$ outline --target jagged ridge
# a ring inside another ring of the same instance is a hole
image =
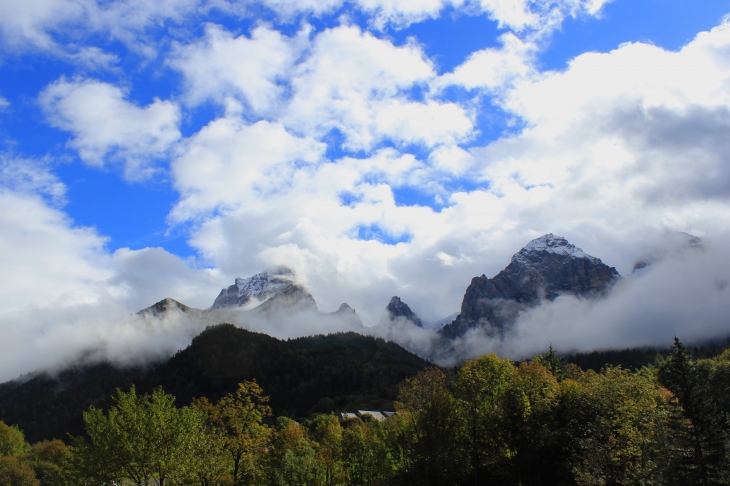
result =
[[[599,295],[608,289],[620,276],[614,267],[607,266],[599,259],[587,254],[570,243],[563,237],[547,234],[530,242],[512,257],[510,264],[490,280],[485,275],[474,277],[466,291],[459,316],[451,323],[443,327],[440,332],[442,336],[453,339],[476,327],[483,327],[493,333],[503,333],[514,321],[521,310],[538,305],[544,300],[553,300],[563,293],[584,297]]]

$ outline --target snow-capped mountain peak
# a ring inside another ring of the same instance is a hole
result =
[[[287,270],[282,270],[276,272],[266,271],[247,278],[235,278],[235,284],[224,289],[223,288],[210,309],[215,309],[227,307],[239,307],[245,310],[257,306],[273,297],[273,296],[287,292],[290,288],[297,287],[292,280],[293,274]]]
[[[238,295],[242,296],[246,295],[257,298],[263,294],[272,294],[292,283],[290,281],[282,279],[280,275],[273,275],[268,272],[263,272],[244,279],[240,278],[235,278],[235,284],[238,290]]]
[[[573,258],[586,258],[595,263],[600,259],[587,254],[581,249],[570,243],[563,237],[554,235],[549,233],[531,241],[516,254],[512,258],[513,261],[517,261],[523,263],[533,259],[535,255],[544,252],[569,256]]]

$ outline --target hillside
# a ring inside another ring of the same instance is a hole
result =
[[[263,334],[247,331],[228,324],[209,327],[192,341],[190,346],[166,361],[146,370],[139,368],[120,370],[108,364],[71,368],[54,376],[40,375],[24,382],[14,381],[0,385],[0,421],[19,425],[30,442],[54,438],[66,439],[66,433],[82,434],[81,413],[92,404],[102,407],[109,405],[109,395],[118,387],[126,389],[134,382],[140,392],[147,392],[159,385],[177,398],[178,405],[186,405],[195,397],[205,396],[213,400],[234,389],[239,381],[256,379],[270,397],[276,415],[303,417],[315,412],[362,408],[391,408],[398,383],[422,370],[428,363],[397,345],[383,340],[351,333],[344,333],[307,337],[284,341]]]

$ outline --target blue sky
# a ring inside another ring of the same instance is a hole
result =
[[[561,235],[627,274],[637,260],[662,249],[667,235],[681,230],[720,242],[730,230],[730,163],[726,139],[730,116],[730,0],[691,2],[675,0],[353,0],[170,0],[166,2],[75,0],[8,0],[0,4],[0,196],[5,209],[0,217],[0,263],[6,270],[0,284],[0,325],[49,308],[111,305],[123,316],[167,296],[205,308],[224,285],[268,268],[287,265],[308,288],[322,310],[335,310],[343,300],[355,307],[368,325],[375,323],[391,295],[399,295],[428,320],[455,313],[471,276],[497,273],[526,241],[549,232]]]
[[[28,157],[48,157],[54,160],[53,171],[67,187],[67,203],[64,209],[77,225],[93,227],[109,238],[107,245],[110,250],[127,247],[134,249],[158,246],[180,256],[194,256],[198,252],[186,242],[187,228],[168,225],[165,218],[179,197],[166,174],[160,174],[148,180],[131,182],[120,176],[118,167],[98,169],[85,166],[74,151],[64,148],[70,134],[49,126],[37,102],[38,92],[61,76],[71,77],[88,74],[83,69],[35,49],[14,49],[6,45],[0,72],[0,93],[14,108],[0,118],[0,131],[7,152]],[[561,70],[576,56],[588,51],[607,52],[626,42],[647,42],[671,50],[678,50],[699,32],[716,26],[730,10],[729,1],[709,1],[693,6],[683,1],[619,0],[605,4],[598,16],[569,16],[541,44],[536,63],[542,70]],[[437,73],[450,72],[477,50],[499,46],[498,36],[507,30],[483,13],[474,15],[453,7],[445,7],[437,17],[413,23],[405,28],[388,26],[374,34],[400,45],[413,38],[422,45],[424,54],[435,63]],[[118,56],[120,61],[112,72],[95,71],[92,77],[128,87],[128,101],[144,105],[157,98],[168,99],[181,96],[181,77],[158,59],[146,60],[118,41],[109,40],[103,33],[95,33],[86,41]],[[343,7],[328,15],[313,17],[298,15],[296,20],[281,24],[275,16],[261,10],[259,17],[243,18],[224,15],[214,10],[210,16],[193,16],[184,28],[200,22],[214,22],[236,32],[246,34],[262,18],[291,35],[298,22],[310,21],[316,30],[338,25],[338,15],[355,10],[356,23],[364,29],[368,28],[368,17],[352,8]],[[181,124],[182,135],[190,136],[221,112],[211,103],[186,111]],[[479,136],[471,143],[484,143],[499,137],[509,129],[488,107],[478,117]],[[401,188],[396,191],[403,204],[433,204],[429,196],[411,188]],[[156,29],[150,33],[152,42],[166,48],[170,40],[169,29]],[[329,148],[334,158],[341,154],[335,141]],[[193,28],[186,35],[201,35],[200,29]],[[454,99],[467,98],[463,93],[456,93]],[[417,154],[419,147],[410,147]],[[179,27],[170,21],[170,27]]]

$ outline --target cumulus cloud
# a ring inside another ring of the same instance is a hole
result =
[[[92,46],[78,46],[77,39],[81,36],[100,32],[110,37],[123,42],[136,51],[148,57],[154,57],[158,52],[149,30],[155,30],[167,21],[180,23],[203,6],[201,0],[169,0],[162,2],[148,2],[137,0],[120,0],[112,2],[93,0],[7,0],[0,5],[0,35],[6,48],[16,51],[35,49],[51,53],[70,60],[87,61],[92,56],[95,65],[99,66],[110,60],[110,55]]]
[[[219,125],[227,128],[215,142],[193,143],[173,165],[183,199],[173,214],[186,221],[215,206],[226,210],[203,217],[191,240],[228,278],[252,274],[267,266],[286,265],[301,274],[317,300],[332,309],[344,300],[357,308],[366,324],[374,324],[391,295],[400,295],[425,319],[434,320],[457,311],[469,278],[480,274],[495,275],[527,241],[544,233],[558,233],[627,274],[639,256],[666,228],[710,236],[729,224],[723,191],[725,167],[726,83],[728,72],[718,54],[727,42],[727,26],[721,25],[674,53],[644,44],[626,44],[609,53],[578,56],[564,72],[538,73],[524,69],[518,77],[498,74],[500,67],[484,69],[484,76],[449,76],[473,90],[500,91],[499,107],[524,121],[526,129],[482,147],[463,148],[455,135],[446,135],[425,159],[391,149],[325,161],[315,150],[302,163],[286,164],[279,145],[262,143],[256,161],[276,161],[266,176],[246,156],[246,147],[257,144],[234,142],[252,128],[229,117],[213,122],[199,134],[201,141]],[[339,27],[316,36],[311,55],[296,67],[290,109],[279,132],[286,139],[315,141],[335,125],[355,147],[369,147],[368,137],[378,136],[363,129],[374,105],[378,111],[400,97],[405,86],[438,80],[424,55],[413,45],[396,48],[353,27]],[[442,206],[424,201],[406,204],[398,200],[403,189],[442,198]],[[450,189],[456,176],[483,186],[478,189]],[[285,134],[298,129],[309,135],[301,140]],[[194,163],[210,155],[210,171]],[[412,126],[419,126],[422,117],[406,116]],[[240,181],[225,188],[219,181]],[[248,181],[267,180],[260,188]],[[439,141],[436,131],[428,139]]]
[[[187,345],[193,331],[199,332],[199,322],[142,322],[138,319],[128,320],[128,315],[171,294],[194,305],[208,306],[224,283],[214,270],[196,267],[195,262],[185,262],[161,249],[151,248],[140,250],[120,249],[111,254],[105,247],[107,239],[92,228],[77,226],[62,209],[66,188],[49,170],[48,162],[14,158],[6,154],[0,160],[0,202],[4,210],[0,213],[0,264],[4,270],[0,283],[0,332],[3,336],[0,346],[0,382],[39,368],[57,367],[77,357],[81,352],[94,350],[117,360],[140,360],[174,351]],[[112,351],[121,347],[127,351]]]
[[[262,121],[249,125],[235,115],[214,120],[188,141],[184,152],[174,163],[172,169],[176,185],[183,197],[170,216],[177,221],[183,221],[217,208],[231,208],[245,203],[256,204],[259,197],[279,193],[282,185],[286,186],[300,168],[318,161],[324,149],[322,144],[309,138],[299,138],[290,134],[279,124]]]
[[[438,89],[455,85],[470,90],[478,88],[497,94],[502,94],[513,86],[516,81],[523,80],[538,76],[538,74],[532,65],[537,48],[534,43],[526,42],[510,32],[502,35],[500,39],[502,47],[479,50],[471,54],[467,60],[456,68],[452,73],[448,73],[440,77],[433,82],[433,86]]]
[[[506,27],[519,32],[529,29],[541,33],[548,32],[557,27],[567,16],[590,15],[598,15],[605,4],[611,0],[562,0],[551,2],[547,2],[536,0],[480,0],[478,3],[482,10],[488,13],[490,17],[498,22],[501,27]]]
[[[167,64],[182,73],[182,104],[158,99],[144,107],[129,100],[127,91],[102,81],[60,79],[42,91],[39,100],[51,124],[71,134],[70,146],[88,164],[100,166],[121,160],[128,178],[143,178],[169,162],[170,178],[180,196],[169,216],[169,223],[191,225],[190,242],[202,259],[185,261],[160,249],[105,251],[103,234],[75,226],[61,210],[65,189],[46,170],[15,164],[2,169],[4,208],[1,237],[12,278],[6,279],[9,318],[2,323],[22,322],[27,335],[15,330],[14,345],[44,352],[54,339],[76,350],[113,336],[130,348],[147,338],[163,354],[188,339],[196,325],[126,321],[124,315],[168,296],[202,308],[231,280],[282,265],[293,269],[324,311],[333,311],[344,301],[356,308],[366,324],[375,324],[391,296],[400,295],[422,318],[432,321],[458,311],[465,288],[474,275],[494,276],[527,241],[548,232],[560,234],[626,275],[668,228],[717,239],[730,227],[728,158],[730,26],[726,23],[699,35],[676,53],[643,43],[623,44],[611,52],[580,54],[563,71],[541,72],[535,62],[548,34],[568,16],[599,15],[605,1],[423,2],[373,0],[356,3],[282,1],[266,3],[282,15],[318,15],[344,8],[340,26],[284,35],[273,25],[260,25],[243,35],[209,24],[202,40],[181,29]],[[624,282],[604,304],[564,298],[521,316],[513,342],[486,342],[477,336],[459,344],[464,354],[496,349],[512,355],[544,350],[547,337],[564,338],[564,349],[584,349],[604,343],[641,344],[670,332],[687,330],[701,337],[723,329],[724,265],[713,269],[709,259],[729,261],[716,246],[701,255],[655,265],[644,279]],[[499,47],[476,51],[451,72],[440,76],[415,39],[396,46],[387,36],[347,23],[350,6],[367,13],[375,29],[440,14],[446,4],[470,13],[486,13],[506,29]],[[102,8],[90,1],[47,0],[50,11],[64,7],[66,14],[54,19],[29,9],[14,31],[1,19],[4,39],[21,38],[38,46],[52,45],[57,26],[88,18],[92,29],[127,16],[111,36],[134,44],[149,27],[199,11],[200,4],[182,0],[147,6],[132,1],[112,2]],[[477,142],[484,106],[519,122],[512,130],[491,142]],[[183,110],[212,102],[224,111],[184,140],[179,131]],[[415,349],[434,354],[432,333],[395,324],[386,331]],[[249,2],[210,4],[246,15],[256,6]],[[686,275],[697,284],[683,295],[671,275]],[[53,258],[42,252],[47,241],[60,242]],[[115,63],[102,52],[86,51],[109,66]],[[693,330],[685,326],[694,319],[708,323]],[[630,321],[646,330],[632,334]],[[299,329],[315,332],[306,321]],[[102,307],[111,309],[102,323]]]
[[[0,4],[0,28],[4,41],[14,47],[22,46],[28,44],[44,49],[54,49],[56,45],[51,32],[60,24],[77,20],[82,18],[91,2],[72,0],[32,0],[28,1],[16,0],[8,0]]]
[[[179,109],[173,102],[157,100],[145,107],[140,107],[126,100],[125,92],[116,86],[93,80],[78,80],[70,81],[63,78],[48,86],[40,95],[39,101],[52,125],[73,134],[73,138],[68,145],[77,151],[84,162],[94,166],[103,166],[109,159],[122,161],[127,179],[144,179],[154,170],[154,159],[165,155],[172,144],[180,138],[178,127],[180,119]]]
[[[17,158],[7,154],[0,154],[0,187],[18,194],[47,196],[57,206],[64,205],[66,193],[66,187],[49,169],[48,161]]]
[[[177,29],[187,29],[186,21],[199,18],[213,10],[244,17],[256,17],[262,6],[275,12],[281,21],[291,21],[301,16],[322,16],[346,8],[346,14],[352,11],[367,15],[374,29],[398,28],[430,18],[437,18],[448,6],[466,14],[478,15],[485,13],[502,27],[521,32],[551,32],[568,16],[599,15],[602,7],[611,0],[562,0],[550,2],[531,0],[482,0],[476,1],[454,0],[360,0],[348,3],[341,0],[167,0],[163,2],[149,2],[142,0],[121,0],[110,2],[95,0],[5,0],[0,7],[0,36],[5,47],[14,50],[37,49],[85,64],[91,61],[96,68],[113,63],[114,57],[107,53],[89,51],[86,47],[77,45],[77,39],[85,35],[101,33],[123,43],[146,58],[157,58],[161,47],[157,35],[172,25]]]
[[[190,103],[197,104],[209,99],[222,103],[227,97],[234,96],[244,100],[255,114],[265,114],[274,107],[282,94],[283,88],[279,83],[292,66],[298,51],[294,41],[284,36],[279,32],[266,27],[257,27],[251,33],[250,38],[243,35],[237,37],[215,25],[207,25],[205,39],[197,43],[178,47],[177,52],[170,65],[182,72],[185,78],[187,97]]]
[[[284,123],[294,131],[320,137],[333,130],[341,132],[345,138],[344,146],[351,150],[368,149],[385,138],[407,141],[428,142],[426,136],[435,136],[439,139],[465,138],[471,132],[472,124],[464,109],[455,104],[432,102],[426,104],[408,99],[407,90],[424,85],[435,76],[432,64],[427,60],[419,47],[413,44],[396,47],[390,42],[376,37],[353,26],[343,26],[322,32],[314,40],[310,55],[295,68],[291,82],[293,94],[283,118]],[[419,123],[426,125],[428,132],[423,135],[403,119],[413,115],[424,117]]]

